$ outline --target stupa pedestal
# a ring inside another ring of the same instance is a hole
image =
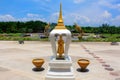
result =
[[[48,71],[46,75],[46,80],[75,80],[75,78],[72,66],[72,61],[70,56],[67,57],[66,56],[64,60],[58,60],[54,57],[51,57],[51,59],[49,63],[49,66]]]

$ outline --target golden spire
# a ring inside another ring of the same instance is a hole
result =
[[[57,29],[66,29],[65,25],[64,27],[64,22],[62,18],[62,4],[60,4],[60,9],[58,22],[56,27],[54,28]]]
[[[58,24],[61,23],[64,25],[63,23],[62,14],[62,4],[60,4],[60,11],[59,15]]]

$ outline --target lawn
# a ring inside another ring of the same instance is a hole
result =
[[[29,33],[26,34],[28,35],[24,34],[27,36],[23,36],[23,34],[21,33],[8,33],[10,34],[6,33],[2,33],[1,35],[0,33],[0,40],[6,40],[17,41],[21,40],[30,41],[49,41],[49,39],[47,38],[40,38],[38,34],[39,33],[37,33],[33,35],[32,34],[32,38],[29,34],[28,36]],[[102,36],[98,38],[90,36],[88,38],[84,39],[84,38],[80,40],[72,40],[75,42],[120,42],[120,34],[111,34],[113,35],[109,34],[99,34]]]

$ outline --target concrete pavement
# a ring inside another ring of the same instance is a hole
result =
[[[0,41],[0,80],[43,80],[45,79],[45,75],[48,67],[48,63],[52,54],[52,50],[51,47],[50,42],[31,41],[25,41],[25,44],[18,44],[18,42],[16,41]],[[74,71],[76,78],[76,80],[120,80],[120,58],[120,42],[118,46],[113,46],[108,42],[72,42],[69,49],[69,54],[72,58],[73,62]],[[41,58],[45,59],[45,63],[44,63],[43,67],[45,70],[40,72],[36,72],[32,70],[34,67],[33,63],[32,65],[32,59],[34,58]],[[81,72],[77,71],[79,68],[77,61],[79,58],[84,58],[90,60],[90,65],[86,68],[90,71],[86,72]]]

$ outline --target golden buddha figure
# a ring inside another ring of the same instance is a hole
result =
[[[58,44],[58,48],[57,53],[60,55],[57,57],[61,58],[63,53],[64,53],[64,40],[62,39],[62,35],[59,36]]]

